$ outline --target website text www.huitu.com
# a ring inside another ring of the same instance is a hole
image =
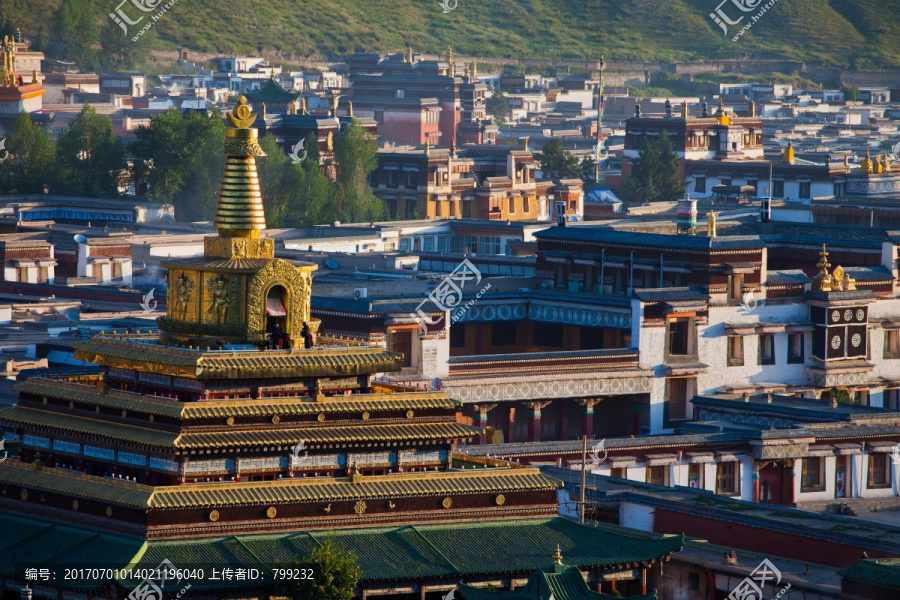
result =
[[[754,15],[749,20],[735,36],[731,38],[731,42],[737,42],[743,34],[747,31],[772,7],[779,1],[777,0],[770,0]]]

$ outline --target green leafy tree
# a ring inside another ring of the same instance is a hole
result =
[[[681,173],[681,162],[668,135],[660,135],[655,146],[659,164],[659,168],[655,175],[655,183],[659,201],[673,201],[682,196],[685,190],[685,185]]]
[[[90,3],[86,0],[63,0],[53,17],[52,21],[48,52],[52,57],[73,62],[81,69],[94,69],[96,56],[92,45],[98,40],[97,29]]]
[[[845,101],[859,101],[859,90],[857,87],[844,85],[839,89],[843,93]]]
[[[114,196],[118,194],[118,185],[125,169],[124,150],[121,140],[114,135],[111,120],[106,115],[97,115],[95,109],[86,103],[68,128],[59,138],[56,150],[56,159],[58,171],[56,189],[65,193],[93,196]]]
[[[120,70],[127,71],[132,70],[145,62],[156,41],[155,29],[148,30],[136,41],[132,41],[132,36],[122,30],[120,26],[108,18],[101,31],[100,40],[102,51],[99,56],[98,62],[102,69],[116,71]]]
[[[650,202],[675,200],[683,194],[685,187],[681,175],[680,161],[668,136],[661,135],[652,145],[646,137],[637,158],[632,162],[631,172],[622,189],[623,199],[629,202]]]
[[[485,103],[487,113],[494,117],[496,122],[501,123],[505,121],[509,108],[509,103],[508,98],[502,90],[497,89],[493,93],[491,97],[487,99],[486,104]]]
[[[311,580],[289,580],[278,593],[292,600],[352,600],[359,577],[356,553],[341,548],[335,540],[333,533],[328,537],[306,557],[301,559],[295,557],[287,567],[293,569],[312,569],[313,576]]]
[[[580,164],[580,176],[583,182],[588,183],[594,183],[597,174],[596,169],[596,161],[593,155],[586,155],[582,160]]]
[[[291,204],[294,195],[293,182],[295,172],[291,163],[273,135],[265,135],[259,142],[261,148],[267,155],[257,159],[257,169],[259,178],[261,195],[266,213],[266,220],[269,227],[281,227],[288,218],[288,209]]]
[[[208,220],[213,217],[225,162],[223,151],[225,123],[218,112],[208,115],[198,111],[188,111],[185,115],[172,109],[152,117],[149,126],[139,127],[135,132],[136,139],[129,147],[133,156],[147,165],[150,194],[155,200],[174,203],[178,220]]]
[[[363,129],[356,120],[351,120],[344,132],[334,140],[334,156],[335,162],[337,211],[342,221],[359,222],[378,220],[384,218],[386,211],[383,201],[374,195],[368,180],[370,174],[377,166],[377,141],[375,136]]]
[[[581,167],[577,158],[568,151],[562,148],[562,140],[559,138],[554,138],[544,144],[542,148],[542,152],[536,155],[536,157],[540,164],[542,173],[544,178],[553,180],[575,178],[581,176]]]
[[[5,193],[16,193],[29,194],[42,193],[52,180],[54,175],[55,143],[51,136],[34,123],[28,112],[21,112],[15,119],[6,137],[8,156],[0,166],[0,189]]]

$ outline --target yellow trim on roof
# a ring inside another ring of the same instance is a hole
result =
[[[122,506],[157,509],[322,501],[335,501],[368,498],[384,498],[521,491],[543,491],[557,489],[559,482],[534,468],[475,470],[470,472],[416,473],[365,477],[357,484],[346,478],[286,479],[265,482],[208,483],[153,487],[135,483],[86,475],[62,469],[46,468],[36,471],[33,466],[13,461],[0,462],[0,482],[78,497],[100,500]]]

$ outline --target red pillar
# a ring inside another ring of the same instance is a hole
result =
[[[594,404],[600,400],[596,399],[583,399],[578,402],[583,405],[582,426],[582,435],[586,437],[591,440],[594,436],[593,432],[594,428]]]
[[[486,437],[487,421],[487,413],[498,405],[494,404],[479,404],[474,406],[474,410],[476,411],[476,426],[480,428],[481,432],[479,435],[479,444],[483,445],[490,442]]]
[[[550,402],[529,402],[528,404],[532,409],[529,425],[529,441],[533,442],[537,442],[541,441],[541,408]]]

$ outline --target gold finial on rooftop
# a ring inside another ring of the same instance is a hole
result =
[[[214,223],[221,237],[258,237],[258,231],[265,229],[265,218],[255,160],[255,156],[266,156],[258,144],[258,131],[250,127],[258,116],[252,113],[245,97],[241,95],[232,113],[226,113],[227,120],[236,128],[226,128],[224,149],[227,159],[215,216]]]
[[[823,244],[820,254],[820,261],[816,264],[820,271],[814,279],[813,278],[812,287],[813,291],[823,291],[828,292],[832,291],[833,278],[829,272],[830,264],[827,259],[828,253],[825,244]]]
[[[717,216],[714,211],[710,211],[707,218],[707,235],[710,237],[717,237]]]
[[[556,551],[554,556],[554,560],[556,565],[562,565],[563,563],[563,558],[561,554],[561,549],[559,544],[557,544]]]
[[[250,108],[247,104],[247,100],[245,96],[241,95],[234,109],[230,112],[226,113],[226,117],[231,124],[236,128],[247,128],[251,126],[256,119],[257,115],[251,112]]]

